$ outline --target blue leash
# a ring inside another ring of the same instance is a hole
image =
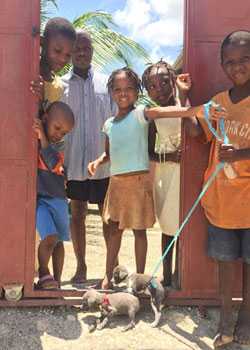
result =
[[[224,120],[222,119],[219,120],[219,128],[222,136],[221,137],[213,127],[210,121],[209,116],[209,112],[211,105],[212,107],[214,103],[211,101],[204,105],[204,111],[205,119],[207,123],[209,128],[212,133],[217,139],[225,144],[229,144],[229,140],[227,136],[225,131],[225,127]]]
[[[159,261],[156,265],[153,271],[152,277],[151,284],[156,289],[156,285],[154,279],[156,273],[160,267],[163,261],[176,241],[180,235],[183,229],[188,222],[198,205],[210,186],[217,175],[224,167],[224,162],[221,162],[217,165],[215,170],[206,183],[198,197],[195,201],[187,215],[177,231],[174,236],[172,240],[164,252]],[[210,130],[213,134],[218,140],[223,141],[224,145],[230,143],[226,134],[225,129],[224,120],[222,119],[219,120],[219,126],[220,132],[222,136],[219,135],[212,125],[209,118],[209,110],[213,103],[212,101],[211,101],[204,105],[205,119],[207,123]]]

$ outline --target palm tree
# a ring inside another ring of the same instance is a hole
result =
[[[41,28],[42,30],[44,26],[49,17],[50,11],[53,9],[58,8],[56,0],[41,0],[40,5],[41,12],[40,10],[41,16]]]
[[[97,67],[110,71],[115,66],[120,65],[133,66],[134,59],[142,61],[144,64],[149,62],[149,56],[143,47],[131,39],[121,34],[117,31],[117,27],[112,18],[112,15],[101,11],[97,11],[95,12],[89,12],[80,16],[73,21],[74,28],[81,28],[87,30],[90,34],[93,40],[94,50],[93,64]],[[41,0],[41,24],[44,25],[49,15],[49,11],[53,8],[57,8],[56,0]]]
[[[133,59],[141,59],[145,62],[149,62],[149,56],[143,47],[131,39],[121,34],[117,31],[117,27],[113,21],[112,15],[101,11],[93,12],[86,13],[75,19],[73,23],[76,28],[82,28],[87,30],[90,34],[93,40],[95,50],[94,53],[94,63],[100,67],[109,66],[115,63],[129,66],[133,66]]]

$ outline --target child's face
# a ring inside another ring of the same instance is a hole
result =
[[[54,110],[49,113],[51,114],[45,114],[44,119],[47,137],[49,142],[54,143],[56,143],[62,140],[65,135],[72,130],[73,126],[73,122],[66,118],[61,110],[58,110],[54,109]]]
[[[82,34],[78,34],[73,53],[72,57],[72,61],[74,66],[80,69],[85,69],[89,68],[90,65],[92,60],[93,53],[93,49],[91,41],[86,37],[82,36],[80,35]]]
[[[232,45],[225,47],[223,52],[222,59],[222,66],[226,74],[231,81],[236,85],[243,85],[250,80],[250,49],[249,45]]]
[[[149,96],[152,100],[161,106],[167,106],[169,102],[170,97],[171,97],[173,92],[172,89],[172,85],[170,79],[169,74],[166,68],[162,67],[157,67],[159,68],[154,68],[152,69],[148,78],[147,84],[146,88]]]
[[[72,54],[74,42],[67,38],[61,35],[57,35],[49,38],[47,46],[47,60],[51,70],[55,72],[58,72],[65,67],[66,64],[70,62]]]
[[[115,76],[113,83],[112,93],[112,97],[120,109],[128,109],[132,106],[134,105],[138,98],[138,92],[136,88],[135,83],[127,76],[125,72],[122,72]]]

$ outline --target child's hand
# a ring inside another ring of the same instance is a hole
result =
[[[37,80],[33,81],[31,81],[30,85],[30,89],[33,94],[37,97],[38,97],[40,102],[42,102],[44,99],[44,81],[42,77],[40,75],[39,78]]]
[[[95,173],[97,169],[100,164],[99,160],[95,160],[95,161],[89,163],[88,166],[88,172],[90,176],[93,176]]]
[[[231,144],[221,144],[219,149],[218,150],[218,159],[222,162],[224,162],[231,163],[239,160],[239,150],[238,150]]]
[[[176,163],[180,163],[181,159],[181,153],[182,155],[181,149],[177,149],[177,150],[173,152],[168,154],[168,156],[169,160]]]
[[[45,138],[46,138],[44,131],[43,125],[41,120],[37,118],[36,117],[33,124],[33,128],[35,132],[36,133],[39,140],[41,140]]]
[[[209,119],[213,120],[226,119],[228,118],[228,112],[223,108],[219,105],[214,104],[210,107],[209,112]]]
[[[176,84],[178,87],[180,91],[187,94],[188,92],[191,88],[192,84],[191,77],[189,73],[184,73],[186,74],[179,74],[177,77]]]

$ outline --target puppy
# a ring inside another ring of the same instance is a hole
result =
[[[164,305],[165,294],[165,290],[161,284],[156,278],[152,278],[152,276],[144,274],[134,273],[129,274],[129,273],[126,267],[119,265],[113,270],[113,278],[115,284],[120,284],[121,282],[125,282],[127,286],[127,291],[136,295],[143,292],[149,292],[151,300],[151,306],[154,312],[155,317],[154,322],[150,324],[153,327],[157,327],[160,321],[161,315],[161,311]]]
[[[115,315],[128,315],[129,319],[129,324],[122,330],[125,331],[129,330],[135,327],[135,317],[140,307],[139,299],[135,296],[128,293],[120,292],[116,293],[106,294],[100,293],[93,289],[91,289],[85,293],[83,297],[83,309],[86,309],[86,307],[91,310],[98,308],[101,312],[101,316],[96,324],[94,328],[92,326],[91,331],[92,331],[96,328],[100,330],[104,328],[112,317]]]

